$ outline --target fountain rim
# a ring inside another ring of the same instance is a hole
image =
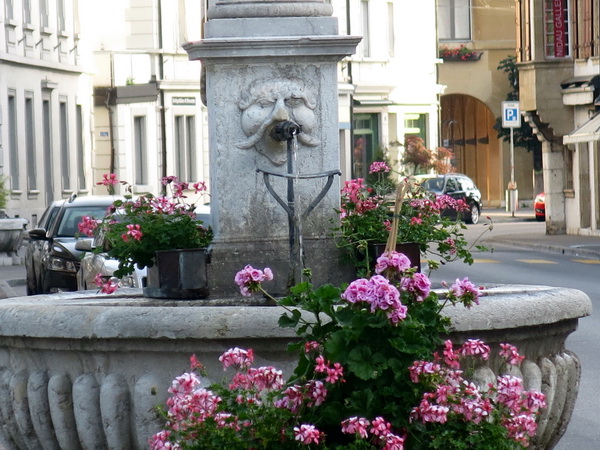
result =
[[[296,337],[293,329],[283,329],[278,326],[278,319],[284,311],[283,307],[266,305],[263,299],[246,300],[242,299],[218,299],[186,301],[147,299],[143,297],[140,289],[122,289],[115,294],[105,295],[90,291],[13,298],[0,301],[0,334],[4,337],[75,339],[240,339],[250,336],[290,338]],[[462,306],[446,306],[443,313],[451,319],[453,331],[495,330],[546,325],[588,316],[592,313],[591,299],[584,293],[576,289],[531,285],[490,285],[485,288],[479,304],[468,310]]]

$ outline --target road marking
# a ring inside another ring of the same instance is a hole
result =
[[[539,259],[517,259],[518,262],[521,262],[529,264],[558,264],[558,262],[551,261],[547,260]]]
[[[474,259],[473,262],[476,263],[500,263],[500,261],[491,259]]]
[[[586,264],[600,264],[600,260],[596,260],[578,259],[573,259],[572,261],[581,263]]]

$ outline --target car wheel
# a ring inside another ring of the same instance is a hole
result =
[[[470,205],[470,208],[468,216],[465,221],[470,224],[477,224],[479,221],[479,217],[480,215],[478,206],[474,203]]]

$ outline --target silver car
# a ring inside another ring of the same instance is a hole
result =
[[[96,284],[96,277],[99,273],[104,282],[111,280],[117,282],[119,287],[143,288],[146,275],[146,269],[136,269],[134,273],[119,279],[113,276],[114,271],[118,269],[119,261],[114,259],[109,258],[103,253],[94,253],[94,238],[85,238],[79,240],[76,245],[77,250],[84,252],[84,255],[80,262],[80,266],[76,276],[77,280],[77,290],[96,290],[100,287]]]

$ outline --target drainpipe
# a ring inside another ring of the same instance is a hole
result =
[[[353,91],[351,91],[349,96],[349,100],[350,106],[349,105],[350,128],[350,146],[349,150],[350,158],[350,174],[346,174],[349,179],[353,178],[354,158],[354,128],[353,121],[354,123]],[[349,37],[351,34],[351,25],[350,20],[351,16],[350,11],[350,0],[346,0],[346,32]],[[352,55],[350,55],[347,64],[347,69],[348,83],[354,88],[352,72],[352,60],[351,62]]]
[[[161,85],[164,78],[164,61],[162,11],[162,0],[158,0],[158,32],[159,60],[158,64],[159,76],[158,82],[159,92],[160,123],[161,135],[161,180],[167,176],[167,153],[166,130],[166,114],[165,95]],[[161,182],[161,194],[166,196],[166,187]]]
[[[108,110],[109,128],[110,150],[110,154],[109,173],[115,173],[115,148],[114,144],[113,123],[114,108],[109,105],[110,98],[113,92],[112,87],[107,90],[105,101],[105,106]]]
[[[105,106],[108,110],[109,126],[110,154],[109,173],[115,173],[116,167],[116,156],[115,142],[113,130],[114,124],[114,108],[110,105],[110,101],[114,91],[114,55],[111,51],[110,58],[110,73],[111,87],[107,90],[105,100]]]

